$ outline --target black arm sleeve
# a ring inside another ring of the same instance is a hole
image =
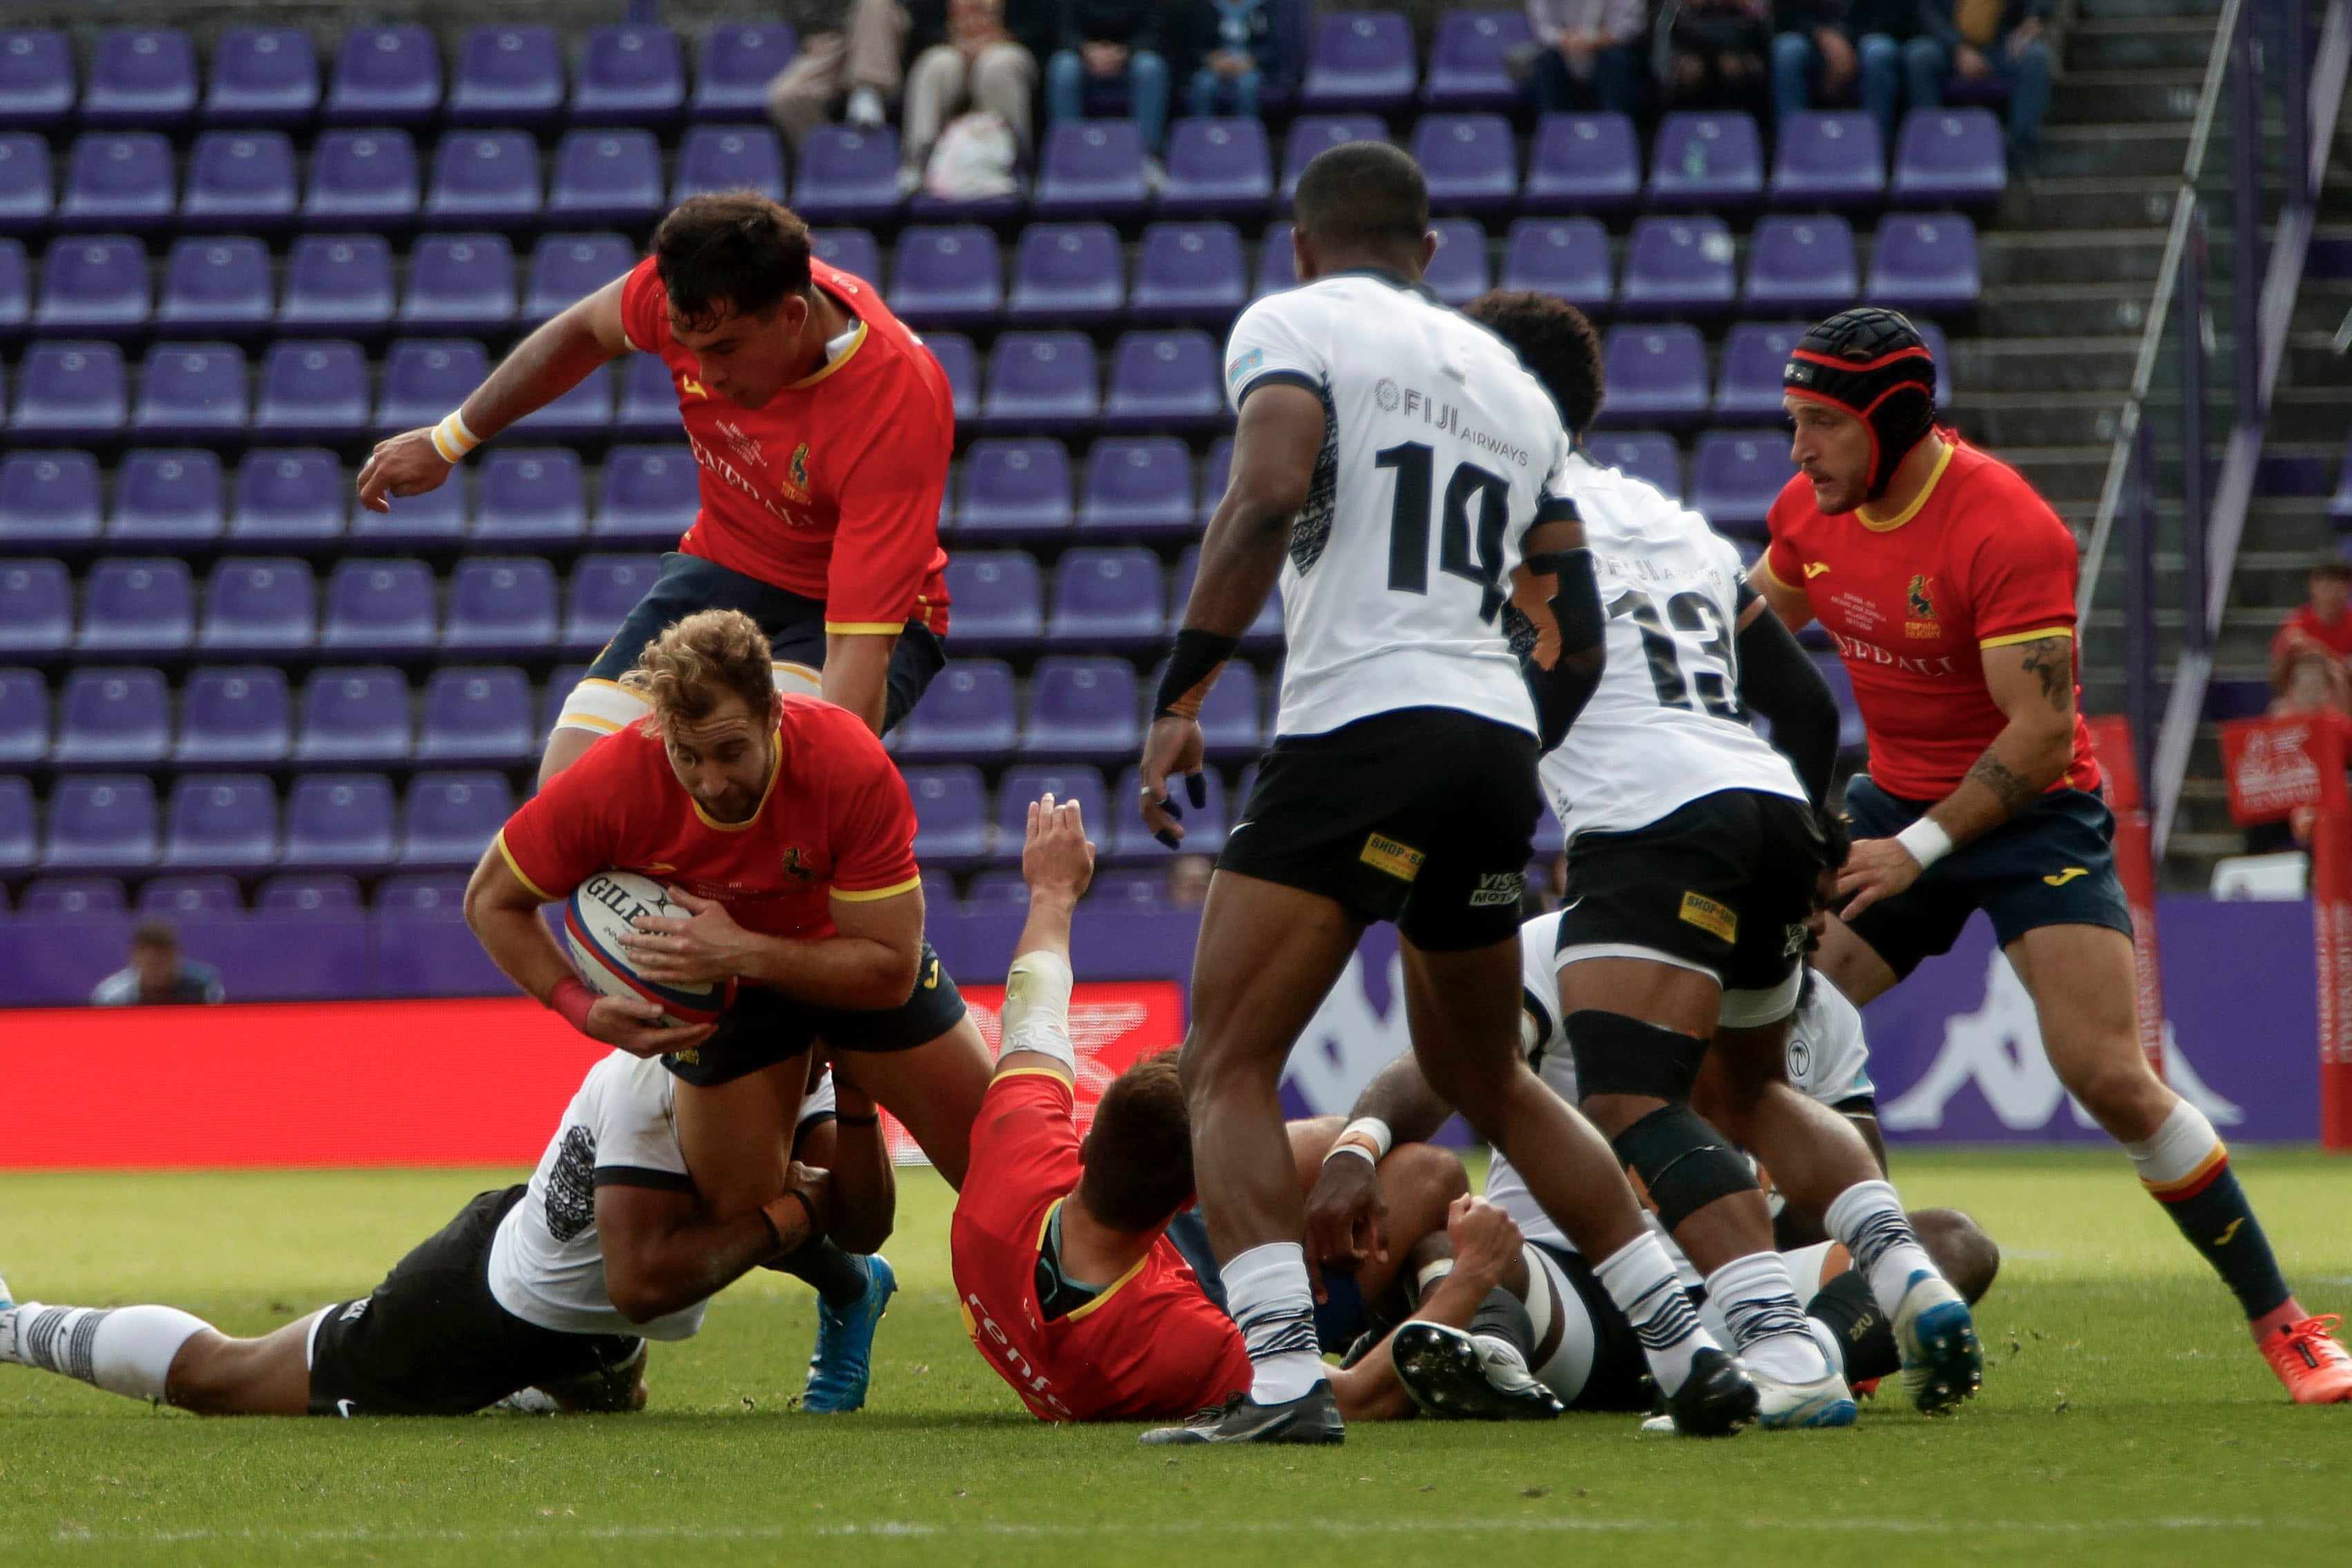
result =
[[[1748,704],[1771,721],[1773,744],[1792,761],[1812,803],[1818,807],[1825,800],[1838,755],[1840,716],[1835,699],[1820,671],[1787,627],[1769,607],[1737,635],[1741,695]]]
[[[1540,747],[1547,752],[1559,745],[1599,683],[1605,667],[1605,616],[1601,606],[1590,552],[1581,548],[1528,559],[1530,572],[1554,577],[1556,586],[1549,605],[1559,637],[1559,656],[1548,670],[1529,659],[1522,667],[1538,711]]]

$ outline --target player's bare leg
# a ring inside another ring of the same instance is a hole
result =
[[[891,1052],[835,1051],[835,1068],[900,1121],[949,1184],[960,1191],[969,1162],[971,1129],[994,1066],[975,1022],[967,1015],[947,1032],[918,1047]]]
[[[10,1301],[5,1282],[0,1282],[0,1363],[14,1363],[71,1377],[127,1397],[167,1402],[200,1414],[299,1415],[308,1413],[310,1381],[308,1349],[313,1313],[257,1339],[226,1337],[192,1314],[167,1306],[140,1305],[109,1310]]]
[[[722,1221],[758,1210],[785,1189],[791,1146],[808,1072],[805,1057],[798,1055],[717,1085],[698,1086],[680,1080],[673,1085],[676,1122],[681,1149],[705,1207],[713,1220]]]
[[[165,1394],[166,1403],[203,1415],[307,1415],[310,1394],[309,1342],[311,1317],[308,1315],[255,1340],[233,1338],[206,1328],[191,1337],[172,1362]]]
[[[1818,948],[1809,960],[1811,967],[1833,984],[1858,1009],[1893,987],[1900,979],[1881,956],[1833,913],[1826,918]]]

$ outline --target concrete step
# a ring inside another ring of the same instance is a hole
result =
[[[2218,0],[2078,0],[2075,12],[2079,22],[2119,22],[2137,19],[2176,19],[2193,16],[2205,18],[2210,26],[2221,8]]]
[[[1982,280],[1987,289],[2010,284],[2070,283],[2146,284],[2139,291],[2143,299],[2158,273],[2165,237],[2163,228],[2125,228],[2097,231],[2035,233],[1992,230],[1979,235],[1979,258]]]
[[[2030,338],[1982,338],[1956,342],[1951,348],[1956,385],[1983,392],[2094,393],[2126,390],[2139,345],[2137,335]]]
[[[1979,331],[1988,336],[2030,336],[2071,332],[2137,335],[2144,328],[2148,294],[2105,283],[2014,284],[1983,291],[1976,316]]]
[[[2103,483],[2111,449],[2108,442],[2045,446],[2016,443],[2001,447],[2001,456],[2025,477],[2043,497],[2052,500],[2096,500]]]
[[[2103,18],[2080,20],[2064,37],[2063,52],[2069,80],[2076,72],[2156,68],[2202,68],[2208,59],[2217,18],[2207,15],[2167,17]]]
[[[2184,165],[2188,142],[2188,126],[2165,122],[2147,124],[2095,125],[2055,124],[2045,127],[2037,159],[2038,173],[2045,177],[2126,176],[2168,174],[2177,179]]]
[[[2012,181],[1995,216],[2001,227],[2041,231],[2107,230],[2168,224],[2179,183],[2177,170],[2168,173],[2137,175],[2096,174]]]
[[[2066,71],[2052,99],[2051,121],[2057,124],[2087,125],[2136,122],[2184,122],[2193,120],[2204,73],[2201,66],[2187,68]]]
[[[2051,443],[2099,447],[2103,452],[2114,437],[2116,419],[2124,400],[2120,389],[2104,396],[2037,390],[1994,391],[1958,382],[1951,412],[1954,420],[1966,436],[2009,456],[2016,448]],[[2098,487],[2095,480],[2090,492],[2095,497]]]

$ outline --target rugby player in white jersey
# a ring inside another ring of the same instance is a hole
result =
[[[1517,909],[1540,803],[1534,770],[1541,744],[1565,731],[1599,667],[1601,619],[1578,526],[1547,488],[1569,452],[1551,399],[1502,342],[1444,307],[1420,280],[1435,247],[1422,171],[1388,143],[1359,142],[1324,152],[1303,172],[1294,202],[1293,245],[1301,288],[1258,301],[1237,321],[1224,359],[1229,395],[1239,414],[1231,479],[1204,538],[1200,568],[1142,752],[1142,816],[1170,843],[1182,834],[1170,784],[1202,768],[1201,701],[1280,577],[1287,654],[1275,744],[1218,861],[1203,912],[1182,1065],[1203,1214],[1253,1367],[1249,1396],[1148,1442],[1339,1441],[1344,1431],[1317,1347],[1303,1214],[1276,1088],[1289,1050],[1373,920],[1396,921],[1416,1047],[1431,1081],[1492,1144],[1512,1151],[1542,1206],[1576,1241],[1633,1323],[1685,1432],[1727,1433],[1754,1416],[1757,1394],[1737,1364],[1698,1323],[1605,1140],[1531,1074],[1517,1046]],[[1529,558],[1557,584],[1551,611],[1563,654],[1530,682],[1500,626],[1513,571]]]

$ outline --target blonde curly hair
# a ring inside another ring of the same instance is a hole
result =
[[[622,675],[619,684],[651,702],[656,724],[663,729],[700,723],[709,718],[729,692],[740,697],[754,719],[764,719],[774,694],[771,646],[755,620],[739,610],[713,609],[695,613],[668,626],[643,649],[635,665]]]

